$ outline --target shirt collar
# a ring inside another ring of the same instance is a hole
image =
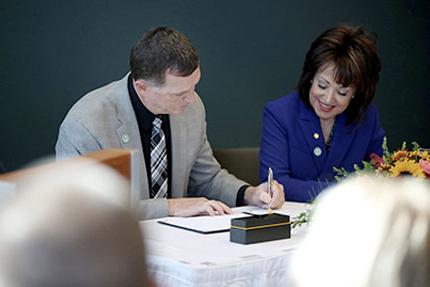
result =
[[[141,124],[143,129],[146,130],[152,129],[152,123],[156,116],[150,111],[146,108],[138,96],[133,84],[133,80],[131,76],[132,75],[129,75],[128,80],[128,89],[130,97],[131,102],[138,122]]]

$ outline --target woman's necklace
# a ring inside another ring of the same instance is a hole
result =
[[[332,126],[330,133],[326,142],[325,141],[325,145],[327,153],[331,152],[330,151],[331,146],[331,142],[333,137],[335,127],[336,119],[335,119]]]

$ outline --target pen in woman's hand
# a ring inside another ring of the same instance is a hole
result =
[[[272,200],[273,194],[272,188],[273,180],[273,172],[271,168],[272,167],[268,167],[268,193],[271,197],[271,201]],[[268,208],[268,213],[271,214],[272,212],[271,206],[271,202],[270,201]]]

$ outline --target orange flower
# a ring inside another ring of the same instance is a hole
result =
[[[408,152],[405,150],[401,150],[394,152],[391,157],[394,162],[401,160],[399,159],[407,158],[408,156]]]

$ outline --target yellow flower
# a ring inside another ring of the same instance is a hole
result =
[[[400,175],[409,174],[416,177],[420,177],[424,178],[426,176],[425,175],[419,164],[413,161],[409,160],[405,160],[403,161],[399,161],[395,163],[393,167],[390,168],[390,173],[391,171],[392,176],[396,177]]]
[[[389,171],[392,166],[386,163],[381,164],[378,168],[377,171],[381,172],[385,171]]]
[[[430,160],[430,156],[428,151],[426,150],[424,150],[421,154],[420,152],[420,157],[424,160]]]
[[[415,159],[420,156],[420,151],[418,150],[414,151],[412,151],[408,152],[407,158],[410,159],[416,160]]]

